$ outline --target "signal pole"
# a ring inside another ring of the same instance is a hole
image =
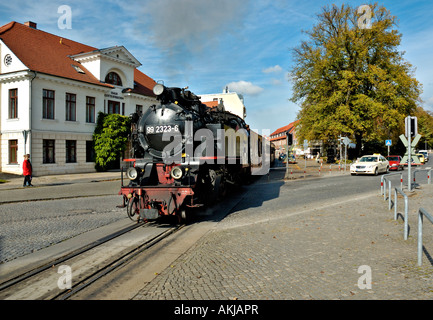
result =
[[[408,135],[407,133],[408,145],[408,190],[410,193],[411,189],[412,182],[411,179],[411,162],[412,160],[411,143],[412,138],[411,133],[411,123],[410,118],[409,116],[409,121],[407,121],[407,129]]]
[[[293,143],[293,135],[288,132],[286,132],[286,171],[284,179],[289,179],[289,160],[288,162],[289,156],[289,144],[292,145]]]

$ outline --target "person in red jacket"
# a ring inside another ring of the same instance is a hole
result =
[[[24,182],[23,187],[32,186],[34,186],[31,184],[32,176],[32,167],[31,163],[29,159],[30,158],[30,154],[26,154],[24,155],[23,168]]]

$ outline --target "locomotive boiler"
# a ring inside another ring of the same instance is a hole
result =
[[[122,185],[119,194],[123,196],[123,204],[127,209],[128,216],[133,220],[152,220],[162,216],[176,216],[180,221],[187,219],[194,208],[211,205],[224,196],[229,187],[245,183],[254,174],[267,174],[269,167],[269,142],[261,136],[250,129],[243,119],[225,110],[222,104],[212,109],[201,103],[200,98],[185,88],[169,88],[159,83],[152,89],[159,103],[149,107],[143,114],[131,113],[130,159],[123,159],[129,166],[126,171],[127,183],[122,175]]]

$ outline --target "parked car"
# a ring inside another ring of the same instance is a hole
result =
[[[429,158],[429,155],[427,150],[419,150],[418,152],[424,155],[425,161],[426,162],[428,162]]]
[[[417,163],[413,161],[414,157],[413,157],[411,161],[411,166],[418,166],[423,164],[420,160],[418,156],[419,162]],[[405,165],[403,166],[408,166],[408,160],[407,160],[403,163]],[[415,156],[417,155],[413,155]]]
[[[288,163],[291,164],[296,164],[297,162],[295,156],[292,154],[290,154],[288,158]],[[283,163],[286,163],[286,159],[284,159]]]
[[[289,160],[289,164],[296,164],[297,162],[295,156],[291,154],[290,156],[289,154],[288,162]]]
[[[402,162],[401,164],[402,157],[397,155],[391,155],[386,157],[389,163],[389,170],[403,170],[404,168],[404,166]]]
[[[375,154],[371,155],[364,155],[357,161],[350,166],[350,171],[352,175],[365,174],[372,174],[376,175],[380,173],[384,173],[388,172],[389,168],[389,162],[386,158],[379,154]]]
[[[423,164],[425,163],[425,159],[423,154],[419,153],[417,153],[416,156],[418,156],[419,159],[422,165]]]

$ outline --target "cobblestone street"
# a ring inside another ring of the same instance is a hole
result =
[[[45,201],[40,201],[9,204],[2,205],[0,216],[1,229],[0,258],[0,263],[12,260],[16,258],[36,251],[86,232],[125,218],[124,212],[116,207],[120,200],[115,196],[96,197],[96,201],[92,204],[90,200],[84,201],[81,199],[69,199]],[[105,208],[101,210],[102,202]]]
[[[337,199],[320,207],[301,206],[274,210],[275,201],[265,201],[262,206],[242,209],[242,203],[212,231],[141,290],[134,299],[227,299],[231,300],[302,299],[433,299],[432,266],[424,255],[423,267],[417,267],[416,232],[416,213],[410,215],[411,235],[407,241],[403,241],[402,220],[396,221],[377,191],[351,199]],[[413,208],[421,204],[429,208],[433,208],[431,199],[432,187],[425,185],[412,200]],[[361,289],[357,284],[364,272],[361,266],[371,267],[371,289]],[[256,184],[245,201],[257,201],[266,196],[259,188],[264,185]],[[425,226],[425,242],[432,243],[432,227]],[[284,197],[288,185],[281,187],[280,197]]]

